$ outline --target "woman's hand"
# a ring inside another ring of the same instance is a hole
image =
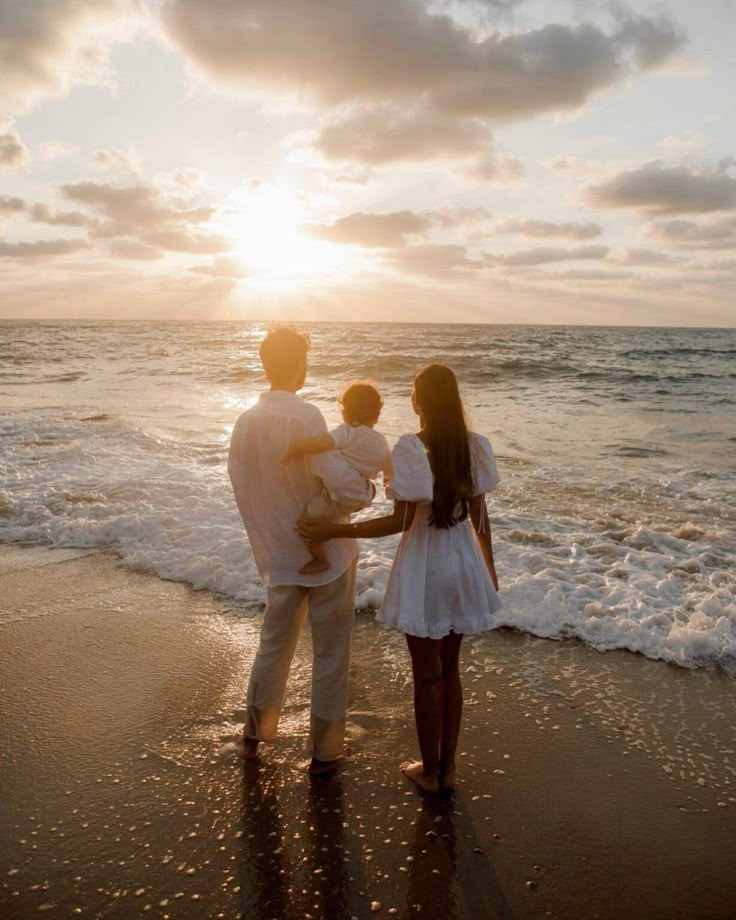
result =
[[[309,543],[321,543],[343,535],[340,532],[340,525],[333,522],[321,520],[305,520],[297,524],[297,531],[302,539]]]

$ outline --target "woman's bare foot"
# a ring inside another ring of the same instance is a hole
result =
[[[245,760],[252,760],[258,757],[259,749],[261,743],[258,739],[246,737],[242,730],[236,734],[236,747],[241,757]]]
[[[437,793],[440,787],[436,775],[426,774],[422,761],[406,761],[399,766],[403,774],[424,791],[431,793]]]
[[[329,567],[329,563],[325,560],[312,559],[311,561],[307,563],[299,570],[299,574],[315,574],[327,571]]]

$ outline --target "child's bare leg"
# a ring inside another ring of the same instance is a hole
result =
[[[312,560],[304,565],[300,570],[300,574],[313,574],[325,571],[329,568],[324,546],[323,544],[317,544],[307,543],[306,545],[312,556]]]

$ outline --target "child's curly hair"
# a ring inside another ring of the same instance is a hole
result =
[[[378,419],[384,403],[376,386],[371,381],[357,381],[348,385],[339,397],[338,401],[342,408],[349,424],[364,424],[375,423]]]

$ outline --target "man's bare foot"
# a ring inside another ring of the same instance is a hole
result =
[[[239,731],[236,736],[236,747],[241,757],[245,760],[252,760],[258,757],[259,751],[259,747],[261,743],[258,739],[246,737],[243,731]]]
[[[350,745],[345,743],[342,756],[329,760],[320,760],[316,758],[312,758],[308,767],[308,772],[310,776],[318,776],[327,774],[335,771],[342,765],[346,758],[351,756],[353,752]]]
[[[325,560],[312,559],[311,561],[307,563],[299,570],[299,574],[317,574],[329,570],[329,563]]]
[[[310,762],[308,769],[308,774],[312,777],[325,775],[336,771],[344,761],[344,756],[339,758],[327,761],[320,760],[313,758]]]
[[[440,784],[442,789],[449,792],[454,790],[456,779],[456,768],[454,763],[450,765],[442,764],[440,766]]]
[[[422,790],[431,793],[437,793],[439,790],[439,783],[435,775],[427,774],[421,761],[408,761],[400,764],[400,769],[405,776],[411,780]]]

